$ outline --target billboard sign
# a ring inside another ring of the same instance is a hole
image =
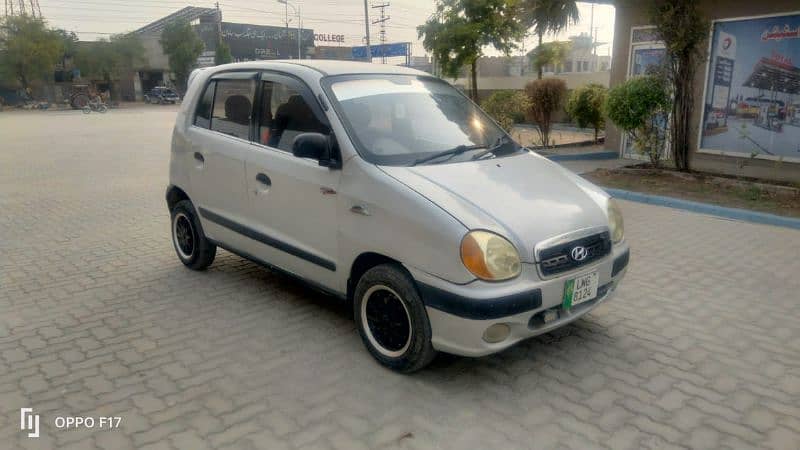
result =
[[[709,64],[706,81],[702,126],[700,130],[700,152],[800,162],[800,66],[800,14],[716,21],[713,25]]]
[[[215,57],[216,51],[203,51],[197,60],[197,67],[201,68],[215,66]]]
[[[222,22],[221,27],[222,39],[229,45],[234,62],[266,59],[294,59],[298,58],[297,29],[281,27]],[[303,59],[307,56],[310,48],[314,47],[314,34],[312,29],[301,29],[301,50]],[[206,42],[206,49],[214,48],[217,44]],[[215,32],[211,37],[215,39]]]
[[[410,43],[406,42],[396,43],[373,45],[370,47],[372,57],[385,57],[408,56],[410,52]],[[352,54],[354,59],[366,59],[366,46],[359,46],[357,47],[353,47]]]

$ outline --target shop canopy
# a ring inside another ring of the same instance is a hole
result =
[[[743,84],[743,86],[763,90],[780,92],[790,94],[800,94],[800,68],[795,67],[790,64],[773,60],[768,58],[762,58],[755,66],[753,71]]]

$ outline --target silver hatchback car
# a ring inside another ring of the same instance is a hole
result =
[[[397,371],[411,372],[426,366],[439,351],[476,357],[500,351],[522,340],[564,326],[609,299],[626,271],[629,255],[619,207],[603,190],[514,142],[494,121],[451,85],[426,73],[402,67],[338,61],[309,60],[237,63],[194,71],[173,132],[167,202],[171,217],[173,243],[179,259],[190,269],[203,270],[211,264],[219,247],[304,280],[323,291],[352,301],[355,321],[367,350],[382,364]]]

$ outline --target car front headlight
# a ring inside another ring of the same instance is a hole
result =
[[[478,230],[469,232],[462,240],[460,252],[463,264],[474,275],[482,280],[493,281],[498,281],[510,279],[519,275],[521,271],[521,264],[519,254],[513,245],[506,239],[492,232]]]
[[[622,212],[618,204],[613,198],[609,198],[607,202],[607,212],[612,241],[614,243],[618,243],[622,241],[624,236],[624,224]]]

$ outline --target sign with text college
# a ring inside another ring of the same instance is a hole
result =
[[[700,141],[700,152],[800,162],[800,66],[800,14],[748,19],[714,21],[708,72],[705,89],[704,110]]]

